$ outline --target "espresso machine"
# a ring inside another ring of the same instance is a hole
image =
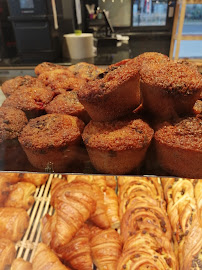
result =
[[[42,61],[54,61],[60,58],[62,53],[62,38],[64,33],[72,32],[74,27],[72,18],[71,17],[72,12],[71,9],[71,1],[61,0],[7,0],[9,9],[10,16],[9,18],[12,23],[15,35],[17,48],[19,57],[25,61],[39,62]]]

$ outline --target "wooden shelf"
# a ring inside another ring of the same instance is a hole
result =
[[[202,0],[187,0],[187,2],[186,0],[187,4],[202,4]],[[184,0],[181,0],[182,3]]]
[[[202,35],[182,35],[181,38],[181,40],[202,40]],[[178,37],[177,33],[174,37],[174,38],[176,41]]]
[[[185,34],[187,35],[182,34],[185,16],[186,9],[186,5],[189,4],[202,4],[202,0],[178,0],[176,6],[175,14],[174,19],[172,33],[171,41],[170,46],[170,50],[169,55],[170,59],[178,60],[179,56],[180,44],[181,40],[202,40],[202,35],[197,35]],[[175,41],[176,41],[176,47],[174,57],[173,57]],[[201,63],[202,61],[202,59],[197,59],[197,63]],[[191,61],[191,59],[187,58],[186,60]],[[177,24],[178,26],[178,32],[177,29]],[[179,26],[178,24],[179,21]]]

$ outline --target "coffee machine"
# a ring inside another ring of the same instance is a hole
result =
[[[60,58],[62,53],[62,37],[64,33],[71,32],[73,31],[73,20],[64,12],[71,13],[71,1],[59,0],[7,0],[8,2],[10,16],[9,18],[12,23],[15,35],[18,53],[19,56],[22,60],[27,61],[37,62],[42,61],[54,61]],[[67,5],[64,10],[63,5]]]
[[[8,7],[6,0],[0,0],[0,45],[1,43],[0,50],[0,61],[1,61],[6,58],[10,58],[15,57],[17,53],[16,48],[16,43],[14,34],[11,22],[8,19],[9,14]]]

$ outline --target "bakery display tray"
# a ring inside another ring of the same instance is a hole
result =
[[[41,241],[41,221],[43,216],[47,214],[53,215],[54,210],[50,203],[51,199],[51,193],[50,193],[52,181],[55,177],[62,179],[67,179],[68,174],[49,174],[46,183],[36,188],[34,196],[35,201],[33,205],[27,212],[30,218],[29,224],[27,229],[22,239],[15,244],[16,250],[16,258],[21,258],[28,262],[32,262],[35,251],[38,245]],[[160,177],[154,176],[158,183],[162,183],[162,179],[169,179],[166,177]],[[117,193],[118,187],[118,176],[113,176],[116,182],[116,186],[115,189]],[[187,180],[182,178],[171,178],[177,180]],[[148,175],[148,179],[150,178]]]
[[[36,188],[35,195],[34,193],[35,202],[33,205],[27,212],[30,218],[29,225],[22,239],[16,243],[16,258],[22,258],[26,261],[31,262],[36,248],[37,248],[38,243],[42,242],[41,241],[41,218],[46,214],[52,215],[54,210],[50,203],[51,196],[50,191],[50,189],[53,177],[62,178],[62,174],[50,174],[48,179],[46,183],[45,184],[41,186]],[[114,176],[116,180],[117,180],[117,176]]]

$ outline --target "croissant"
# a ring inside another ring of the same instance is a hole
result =
[[[89,182],[89,183],[98,185],[101,189],[101,190],[105,190],[107,186],[112,188],[115,189],[116,187],[116,180],[114,176],[95,175],[94,175],[68,175],[67,177],[67,181],[70,182],[71,182],[75,180],[79,180],[84,179]]]
[[[105,203],[104,202],[104,194],[100,189],[98,186],[92,184],[92,188],[94,193],[94,197],[96,201],[96,208],[95,212],[91,215],[90,220],[94,222],[96,226],[97,226],[103,229],[106,229],[110,227],[110,222],[107,213],[107,207]]]
[[[106,180],[107,186],[115,190],[117,186],[117,182],[114,176],[105,176]]]
[[[32,173],[20,173],[19,176],[19,181],[32,183],[33,184],[36,186],[40,186],[46,183],[48,179],[49,175],[49,174]]]
[[[0,270],[4,270],[6,267],[7,266],[11,265],[14,259],[15,259],[16,253],[15,246],[13,242],[8,239],[4,238],[0,238]]]
[[[29,217],[27,213],[24,209],[18,208],[7,207],[3,208],[0,208],[0,238],[5,237],[5,236],[12,241],[16,242],[17,241],[21,239],[25,232],[28,226],[29,222]]]
[[[91,216],[90,218],[95,224],[97,226],[101,228],[106,229],[110,227],[110,223],[109,219],[107,215],[107,208],[104,202],[104,194],[99,185],[95,184],[94,180],[94,176],[76,176],[75,178],[71,178],[69,179],[74,179],[74,183],[79,182],[81,186],[83,182],[84,185],[85,183],[90,184],[94,194],[94,198],[96,202],[96,208],[94,212]],[[55,178],[54,181],[56,181]]]
[[[133,270],[144,269],[167,270],[165,269],[178,270],[178,264],[170,242],[169,240],[160,233],[152,230],[144,230],[142,231],[138,231],[128,238],[124,244],[123,251],[120,258],[118,262],[117,270],[129,269]]]
[[[59,259],[52,250],[43,243],[38,244],[38,245],[33,257],[32,265],[32,269],[35,270],[65,270],[69,269],[70,270],[69,268],[63,265]]]
[[[122,243],[119,235],[115,230],[111,228],[106,230],[102,230],[96,227],[93,227],[91,231],[91,238],[90,242],[93,261],[96,266],[99,270],[116,270],[117,268],[117,263],[122,251]]]
[[[2,177],[0,177],[0,206],[3,206],[6,199],[9,193],[9,182],[8,184],[7,179],[2,179]]]
[[[104,202],[107,208],[107,215],[110,222],[110,224],[111,228],[116,229],[118,229],[120,226],[119,210],[118,202],[118,198],[116,193],[115,190],[109,187],[107,187],[104,193]]]
[[[42,242],[46,244],[48,246],[50,245],[52,237],[52,233],[51,235],[52,230],[51,225],[52,227],[52,216],[51,216],[48,214],[46,214],[41,220],[42,229],[41,232],[41,236]]]
[[[200,205],[199,198],[200,196],[196,190],[197,186],[194,187],[193,182],[189,179],[172,178],[162,179],[166,201],[167,199],[167,210],[170,221],[172,227],[174,238],[174,242],[175,252],[178,257],[181,270],[190,269],[194,266],[199,267],[199,270],[202,265],[202,259],[200,253],[202,250],[202,232],[200,212]],[[200,187],[200,181],[199,184]]]
[[[131,201],[135,198],[139,197],[139,200],[144,202],[146,200],[150,203],[151,203],[165,210],[166,207],[164,199],[162,187],[158,181],[158,178],[152,177],[118,177],[119,191],[119,214],[121,219],[123,215],[129,206]]]
[[[91,270],[92,268],[92,261],[90,253],[90,247],[89,240],[90,232],[89,228],[87,224],[84,224],[79,230],[74,237],[68,244],[63,246],[60,250],[60,254],[58,254],[59,257],[63,259],[64,263],[69,265],[73,267],[74,269]],[[47,245],[49,245],[51,241],[51,228],[52,222],[51,218],[53,218],[47,214],[43,217],[42,222],[43,226],[42,227],[42,235],[41,233],[43,243]]]
[[[139,230],[147,230],[152,229],[160,233],[164,236],[171,240],[171,229],[169,221],[165,211],[159,207],[152,204],[148,204],[147,202],[143,203],[144,202],[135,202],[134,200],[134,202],[127,210],[124,214],[122,219],[121,222],[121,234],[125,243],[128,237],[132,235]]]
[[[64,264],[66,264],[76,270],[92,270],[93,262],[92,262],[89,238],[90,238],[90,230],[87,224],[84,224],[79,230],[72,240],[64,247],[61,254],[58,254],[60,258],[64,261]]]
[[[11,266],[11,270],[32,270],[32,264],[30,262],[24,261],[22,258],[18,258],[14,260]]]
[[[34,184],[23,182],[17,182],[19,183],[10,186],[9,194],[5,202],[4,206],[9,207],[23,208],[26,210],[27,210],[33,205],[35,200],[33,196],[33,195],[35,192],[36,188]]]
[[[18,174],[16,173],[7,173],[3,172],[1,173],[0,174],[0,206],[3,206],[6,198],[7,198],[8,195],[10,190],[10,185],[13,184],[17,183],[18,181]]]
[[[75,181],[68,183],[64,180],[54,178],[51,189],[51,203],[55,209],[55,213],[51,218],[51,239],[50,246],[58,253],[60,253],[60,249],[65,245],[70,242],[77,232],[88,218],[93,214],[96,208],[96,202],[94,198],[94,193],[91,185],[83,182]]]
[[[8,182],[10,184],[14,184],[18,182],[19,180],[19,173],[13,173],[15,172],[10,173],[6,172],[1,172],[0,175],[0,183],[2,179],[5,179],[7,183]]]

